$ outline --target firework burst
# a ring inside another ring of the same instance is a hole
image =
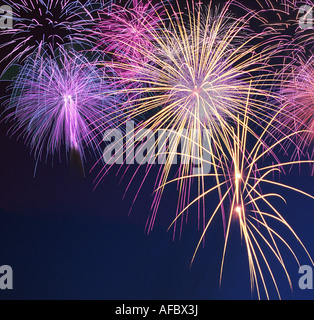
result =
[[[154,48],[152,42],[154,39],[148,29],[158,29],[161,22],[162,14],[163,14],[162,5],[153,5],[151,1],[131,0],[133,1],[127,1],[125,5],[119,5],[114,3],[110,4],[107,8],[99,13],[100,21],[96,30],[97,35],[99,36],[98,47],[103,48],[105,51],[113,54],[115,59],[126,61],[131,58],[133,62],[137,61],[139,64],[144,62],[145,58],[141,53],[142,47],[149,51]]]
[[[160,129],[170,130],[175,133],[174,143],[166,146],[165,137],[160,135],[156,144],[164,144],[168,158],[157,180],[157,185],[166,182],[174,159],[177,154],[178,144],[184,140],[182,149],[190,151],[190,160],[180,166],[179,176],[189,174],[193,171],[192,160],[202,153],[201,143],[204,131],[212,142],[209,152],[212,156],[214,171],[219,163],[214,159],[224,158],[224,142],[232,131],[232,123],[236,122],[239,115],[244,115],[248,92],[250,92],[250,104],[249,115],[257,125],[262,116],[266,117],[272,106],[259,98],[270,96],[269,88],[271,84],[270,76],[272,72],[268,64],[269,58],[275,54],[280,46],[275,39],[262,45],[254,44],[255,37],[260,36],[249,32],[249,16],[238,19],[229,14],[230,2],[215,10],[210,6],[204,9],[194,3],[187,2],[185,12],[177,5],[177,11],[174,7],[164,8],[167,22],[163,21],[159,30],[148,27],[146,31],[153,40],[149,46],[137,48],[139,54],[147,58],[150,64],[143,64],[137,77],[129,78],[131,85],[126,91],[134,96],[129,105],[124,108],[124,115],[132,119],[144,114],[150,114],[149,118],[136,128],[138,136],[147,129],[155,132]],[[179,187],[180,193],[177,208],[181,208],[188,199],[187,195],[193,179],[189,182],[183,181]],[[148,230],[152,228],[163,190],[159,188],[155,198]],[[115,67],[129,71],[133,66],[131,57],[126,61],[116,62]],[[200,190],[202,190],[202,176],[196,178]]]
[[[278,188],[290,190],[313,199],[314,196],[295,188],[274,179],[274,172],[283,172],[283,167],[295,164],[300,165],[299,161],[284,163],[278,163],[276,159],[272,159],[269,166],[263,164],[268,157],[272,157],[272,150],[282,143],[288,136],[283,138],[270,145],[265,144],[264,139],[273,122],[281,111],[279,111],[259,136],[250,128],[249,119],[246,113],[234,130],[234,135],[226,145],[225,158],[221,161],[216,175],[212,174],[204,175],[207,179],[218,178],[218,182],[188,204],[177,216],[170,227],[171,228],[182,215],[192,206],[198,204],[200,200],[215,192],[220,200],[207,218],[206,224],[193,256],[191,264],[195,260],[197,252],[214,222],[219,214],[226,215],[225,237],[220,274],[220,284],[222,280],[223,271],[231,230],[235,225],[239,226],[241,237],[245,246],[248,259],[251,288],[252,292],[256,289],[259,300],[262,296],[262,290],[268,299],[270,298],[264,268],[266,269],[274,286],[279,298],[281,297],[277,282],[267,255],[272,254],[279,263],[287,278],[289,284],[292,289],[292,283],[280,248],[284,245],[290,252],[296,261],[300,265],[298,258],[291,246],[277,230],[285,229],[291,232],[298,245],[303,248],[312,264],[312,260],[304,245],[273,203],[276,198],[286,201],[279,192],[265,193],[265,188]],[[189,176],[183,176],[172,181],[189,180]]]
[[[94,148],[98,148],[96,128],[101,128],[102,122],[111,123],[106,115],[111,114],[115,107],[115,100],[110,94],[114,88],[113,84],[104,80],[104,69],[99,69],[83,55],[62,49],[60,55],[53,58],[46,54],[29,58],[21,69],[19,74],[13,83],[13,91],[7,107],[7,119],[13,121],[11,133],[20,135],[31,148],[36,158],[41,159],[43,154],[50,155],[61,151],[61,146],[65,145],[66,151],[75,150],[84,158],[84,153],[83,149],[85,144],[90,144]]]
[[[314,138],[314,121],[313,117],[314,107],[314,80],[313,76],[314,72],[314,56],[307,60],[299,55],[293,62],[285,67],[283,71],[283,77],[280,91],[281,97],[280,104],[284,106],[279,118],[280,120],[280,125],[274,130],[269,131],[272,133],[276,132],[282,135],[291,132],[297,133],[296,135],[285,141],[285,147],[288,153],[290,149],[289,146],[292,145],[294,150],[293,157],[295,156],[300,159],[306,155],[312,160],[314,156],[313,146]]]
[[[8,66],[13,62],[22,61],[30,55],[36,50],[40,51],[42,50],[51,55],[61,45],[66,44],[83,46],[88,45],[93,42],[93,35],[89,30],[95,21],[94,12],[99,5],[91,1],[87,1],[83,4],[79,0],[75,1],[63,0],[50,0],[46,1],[40,0],[13,1],[9,0],[5,2],[12,8],[14,21],[12,29],[3,30],[0,32],[1,46],[1,50],[7,52]]]

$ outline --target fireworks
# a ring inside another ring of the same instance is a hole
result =
[[[172,144],[166,151],[169,161],[164,165],[164,169],[159,178],[159,183],[163,184],[167,179],[174,155],[176,154],[180,137],[185,136],[183,150],[190,150],[191,160],[201,152],[200,143],[202,139],[202,132],[207,131],[213,145],[210,153],[214,161],[213,166],[218,165],[216,158],[223,157],[223,141],[229,137],[231,130],[231,124],[237,120],[238,115],[243,115],[248,94],[250,91],[250,116],[257,123],[262,114],[267,117],[267,113],[272,107],[266,102],[259,99],[264,96],[271,96],[271,92],[266,88],[267,83],[269,88],[271,71],[267,62],[279,49],[278,41],[264,43],[264,49],[259,45],[254,44],[255,35],[249,32],[249,21],[247,17],[238,19],[231,16],[229,12],[229,2],[219,10],[215,10],[210,6],[205,10],[193,6],[185,12],[178,7],[178,12],[171,12],[175,8],[165,9],[165,14],[169,19],[169,27],[165,21],[159,30],[150,29],[146,30],[154,40],[151,44],[154,50],[147,46],[140,49],[140,53],[152,63],[142,65],[138,76],[129,79],[131,87],[126,90],[138,98],[133,98],[130,104],[124,108],[124,115],[133,118],[148,113],[152,114],[138,129],[140,133],[145,128],[153,131],[163,128],[177,133],[177,142]],[[163,190],[159,189],[154,202],[154,206],[151,222],[148,229],[151,230]],[[128,61],[116,62],[115,67],[129,71],[132,67],[132,61],[131,56]],[[188,199],[185,194],[190,187],[190,183],[179,186],[183,198],[179,200],[180,206]],[[191,161],[180,166],[179,175],[191,173]],[[202,188],[202,177],[199,177],[199,188]],[[137,83],[143,84],[137,87]],[[186,134],[182,133],[187,130]]]
[[[72,149],[78,151],[83,158],[83,142],[90,144],[95,148],[97,147],[97,140],[95,128],[100,128],[103,122],[106,122],[106,114],[110,114],[115,106],[114,98],[109,95],[113,87],[111,83],[106,82],[103,78],[103,71],[99,71],[95,65],[89,62],[85,56],[62,50],[61,55],[53,58],[48,55],[32,57],[27,60],[13,84],[13,92],[9,101],[8,116],[14,123],[12,130],[13,134],[20,132],[27,144],[29,144],[36,158],[41,158],[45,151],[47,155],[59,152],[63,143],[68,151]]]
[[[297,135],[285,142],[289,151],[289,145],[293,143],[294,152],[293,156],[300,158],[306,155],[311,159],[313,159],[314,125],[313,113],[314,107],[314,77],[314,58],[312,57],[306,61],[305,59],[299,56],[290,64],[284,69],[281,90],[281,101],[284,106],[280,116],[280,126],[275,130],[281,132],[281,134],[288,132],[296,132]]]
[[[145,57],[141,53],[143,48],[148,51],[153,50],[153,38],[149,30],[158,30],[161,22],[163,11],[161,5],[153,5],[151,1],[132,0],[127,2],[124,6],[112,3],[107,9],[100,12],[100,21],[96,33],[99,37],[98,46],[100,48],[104,48],[105,52],[111,53],[115,59],[125,61],[131,59],[133,62],[135,68],[146,62]]]
[[[255,17],[260,22],[259,27],[264,29],[273,34],[281,34],[283,33],[292,26],[295,26],[297,22],[295,14],[296,6],[296,0],[276,0],[270,1],[266,0],[262,0],[255,3],[252,3],[244,5],[240,2],[236,2],[238,6],[242,8],[246,11],[250,11],[251,9]]]
[[[287,134],[268,147],[266,143],[267,132],[274,130],[280,122],[280,114],[284,112],[282,106],[278,110],[273,104],[277,96],[275,92],[280,83],[270,67],[269,61],[274,57],[280,57],[280,36],[256,44],[255,40],[263,38],[269,32],[256,34],[249,29],[250,15],[238,19],[229,14],[229,3],[218,10],[202,10],[192,4],[187,3],[187,11],[166,12],[166,16],[173,17],[156,32],[151,29],[150,34],[153,38],[153,50],[140,49],[140,53],[152,63],[142,65],[138,76],[128,79],[135,84],[126,90],[141,98],[133,98],[123,112],[131,119],[147,113],[151,116],[136,129],[137,140],[147,140],[147,129],[155,133],[161,129],[174,132],[172,142],[166,143],[167,135],[158,134],[158,140],[147,150],[147,143],[142,147],[149,153],[154,145],[163,145],[165,151],[157,155],[167,154],[167,159],[156,179],[156,191],[151,214],[146,227],[148,232],[152,230],[161,197],[171,180],[170,173],[174,158],[179,155],[188,161],[182,161],[177,172],[178,177],[172,181],[177,183],[179,195],[176,216],[172,225],[175,231],[180,218],[182,227],[182,221],[194,204],[197,205],[199,228],[203,231],[197,250],[205,239],[205,235],[217,214],[221,212],[225,235],[225,244],[222,261],[221,276],[232,222],[236,218],[239,222],[241,234],[244,239],[248,256],[252,290],[256,287],[259,299],[262,287],[268,299],[269,295],[260,257],[269,274],[280,298],[280,293],[271,267],[259,242],[260,238],[282,266],[290,285],[291,281],[277,242],[285,244],[297,260],[295,253],[281,235],[268,224],[270,220],[275,221],[288,228],[304,249],[306,248],[269,199],[273,197],[283,199],[279,193],[265,193],[264,189],[268,186],[276,186],[292,190],[313,198],[310,194],[271,179],[271,175],[278,171],[284,172],[284,167],[296,162],[280,163],[274,149],[297,134]],[[219,202],[209,219],[206,214],[205,196],[216,191]],[[192,159],[212,166],[212,172],[208,173],[201,169],[198,174],[193,171]],[[132,58],[115,64],[118,68],[128,70],[132,69]],[[274,166],[263,166],[263,160],[268,156],[275,160]],[[196,180],[198,197],[191,201],[191,190]],[[213,179],[214,185],[207,190],[204,182],[209,176]],[[210,145],[205,149],[203,135],[209,135]],[[150,158],[147,175],[155,160]],[[254,146],[249,148],[248,140],[256,142]],[[145,85],[137,87],[137,82]],[[181,142],[181,151],[177,150]]]
[[[193,263],[197,252],[206,234],[219,214],[226,214],[227,222],[225,229],[225,242],[223,250],[220,277],[221,283],[227,247],[229,243],[230,232],[232,225],[237,224],[240,228],[241,238],[245,244],[249,265],[252,292],[255,288],[260,300],[263,289],[268,300],[269,294],[262,265],[268,272],[280,299],[280,292],[266,253],[273,254],[285,273],[290,286],[293,286],[283,258],[279,248],[282,243],[287,247],[299,265],[298,259],[292,248],[278,231],[281,225],[291,232],[297,242],[306,252],[312,264],[314,264],[304,245],[296,234],[273,204],[272,199],[277,198],[286,202],[281,193],[266,193],[265,188],[272,186],[291,190],[314,199],[314,196],[280,182],[275,181],[272,176],[276,172],[281,172],[286,165],[299,164],[299,161],[286,163],[273,162],[271,166],[263,165],[265,158],[272,157],[272,150],[282,143],[281,139],[268,146],[264,141],[264,137],[271,126],[271,122],[275,120],[279,113],[279,111],[260,135],[251,130],[247,114],[244,115],[243,121],[239,121],[234,131],[234,136],[226,146],[225,159],[220,162],[220,167],[218,171],[218,182],[211,188],[205,191],[187,205],[179,214],[171,226],[175,224],[176,220],[188,209],[210,194],[216,192],[219,200],[215,208],[208,218],[200,239],[192,259]],[[191,179],[183,176],[172,181]],[[278,230],[270,227],[277,223]],[[256,141],[253,145],[249,147],[249,142]],[[214,175],[203,175],[208,178]],[[284,136],[283,140],[289,138]]]
[[[295,0],[274,0],[270,1],[266,0],[262,0],[243,5],[240,1],[236,1],[237,6],[241,8],[246,12],[249,12],[256,21],[255,26],[259,29],[261,29],[270,36],[277,35],[283,36],[286,40],[286,47],[292,51],[292,52],[298,50],[304,51],[304,49],[312,51],[313,45],[313,32],[314,20],[313,16],[314,4],[312,0],[297,1]]]
[[[314,58],[307,59],[301,55],[312,51],[313,30],[300,28],[306,22],[308,26],[313,21],[301,13],[299,3],[293,0],[258,1],[249,8],[231,0],[222,5],[196,3],[192,0],[167,2],[157,4],[153,1],[129,0],[123,4],[110,2],[104,5],[100,1],[36,0],[24,0],[17,3],[7,0],[15,15],[13,29],[2,30],[0,48],[9,52],[7,67],[17,62],[24,63],[12,85],[12,94],[5,108],[6,119],[12,123],[10,133],[24,139],[37,160],[74,150],[84,159],[86,145],[98,153],[102,142],[106,144],[107,152],[100,157],[106,164],[96,178],[96,186],[114,164],[120,164],[119,170],[128,170],[130,164],[144,165],[146,170],[140,186],[136,191],[136,198],[155,164],[160,166],[155,180],[153,200],[146,227],[147,234],[153,228],[161,200],[169,184],[175,182],[177,186],[177,208],[173,222],[174,238],[180,220],[180,236],[183,223],[195,205],[201,236],[192,261],[214,221],[220,215],[223,223],[224,239],[220,278],[222,277],[231,230],[236,220],[247,253],[252,292],[255,288],[260,299],[264,295],[270,297],[266,279],[270,278],[280,298],[280,292],[266,252],[273,254],[281,266],[291,287],[292,283],[280,248],[283,244],[298,262],[297,254],[279,231],[283,226],[289,230],[314,263],[301,241],[279,212],[272,199],[286,200],[279,192],[271,192],[268,188],[284,188],[312,198],[310,194],[275,180],[275,173],[285,173],[285,167],[305,163],[313,165],[314,122],[313,118],[314,86]],[[289,163],[282,163],[276,151],[282,147],[290,155],[291,144],[295,147]],[[214,193],[218,205],[209,213],[205,198]],[[244,14],[232,13],[233,4],[245,10]],[[307,0],[301,3],[313,8],[312,0]],[[125,132],[118,133],[123,124],[127,124]],[[126,189],[131,187],[131,178]]]
[[[46,1],[40,0],[13,1],[9,0],[5,2],[12,7],[14,21],[12,29],[3,30],[0,32],[1,42],[0,48],[7,53],[9,61],[8,66],[13,62],[22,61],[35,51],[44,51],[52,55],[59,46],[64,44],[77,45],[89,44],[93,39],[92,33],[89,31],[95,20],[93,13],[97,6],[92,1],[88,1],[84,4],[79,1],[59,0],[50,0]]]

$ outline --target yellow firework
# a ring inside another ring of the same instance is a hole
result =
[[[292,283],[282,255],[279,248],[282,244],[288,248],[299,265],[297,256],[290,245],[278,231],[283,226],[288,229],[307,254],[312,264],[314,263],[302,242],[273,203],[273,198],[278,198],[286,202],[283,196],[279,193],[265,193],[265,188],[272,186],[293,191],[300,194],[314,199],[314,196],[298,189],[274,180],[272,176],[277,172],[283,173],[283,167],[295,164],[302,164],[302,161],[293,161],[285,163],[276,163],[269,166],[263,165],[265,158],[272,157],[274,149],[281,144],[283,140],[291,138],[294,133],[281,139],[269,146],[262,140],[280,112],[280,110],[273,117],[260,135],[255,134],[250,128],[248,112],[244,114],[244,120],[239,120],[233,133],[233,137],[226,146],[225,158],[221,162],[216,176],[217,181],[212,188],[207,190],[192,201],[180,212],[170,227],[171,228],[179,217],[183,215],[185,211],[211,193],[218,192],[219,200],[215,209],[210,213],[192,259],[193,263],[199,248],[216,217],[221,213],[226,215],[225,240],[222,258],[220,277],[221,282],[227,247],[231,229],[234,223],[240,226],[241,237],[244,241],[248,258],[252,292],[256,288],[259,299],[261,296],[261,290],[264,290],[266,297],[269,299],[264,267],[270,276],[280,299],[280,293],[265,248],[273,254],[280,264],[292,288]],[[172,181],[191,179],[187,175]],[[271,227],[277,222],[277,228]],[[303,163],[314,162],[310,160]],[[211,174],[203,176],[211,177]]]
[[[145,56],[145,62],[140,66],[130,58],[125,62],[117,62],[110,65],[119,70],[125,70],[128,76],[116,79],[126,88],[121,91],[130,97],[123,109],[124,119],[136,119],[143,115],[145,119],[135,130],[139,140],[144,139],[146,130],[156,132],[161,129],[174,132],[172,143],[167,143],[166,134],[160,134],[154,146],[161,144],[167,157],[157,184],[162,185],[169,180],[170,170],[178,153],[178,146],[181,141],[181,149],[188,159],[182,160],[178,175],[191,175],[193,159],[198,158],[204,151],[203,145],[204,135],[211,142],[206,151],[212,159],[211,163],[218,183],[219,164],[225,157],[225,146],[232,137],[234,124],[238,123],[242,124],[244,112],[256,126],[262,126],[262,121],[268,118],[273,108],[270,102],[272,97],[271,88],[274,82],[274,68],[269,67],[269,60],[279,52],[280,44],[277,38],[267,42],[257,42],[261,37],[249,30],[250,19],[249,15],[239,18],[234,18],[230,12],[231,1],[219,8],[214,8],[210,3],[208,7],[202,8],[193,2],[186,2],[186,10],[181,9],[177,2],[177,8],[165,7],[165,14],[168,19],[161,20],[161,27],[157,30],[147,23],[145,27],[151,41],[150,47],[137,48],[139,54]],[[183,207],[188,199],[185,195],[193,178],[188,182],[179,182],[179,207]],[[159,188],[155,198],[150,228],[152,227],[163,189]],[[203,192],[203,175],[195,175],[198,184],[199,194]],[[250,108],[246,108],[248,95]],[[130,41],[121,44],[132,46]]]

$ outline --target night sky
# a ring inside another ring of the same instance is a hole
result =
[[[218,285],[224,238],[221,219],[217,219],[207,234],[205,246],[200,248],[192,267],[190,263],[201,233],[197,228],[195,215],[192,210],[189,224],[184,225],[181,239],[176,238],[174,242],[172,230],[166,231],[175,216],[177,197],[175,185],[167,189],[162,200],[154,230],[148,235],[144,232],[146,220],[149,216],[156,171],[148,177],[129,215],[129,211],[135,193],[142,179],[144,171],[140,171],[124,197],[124,192],[130,176],[130,172],[121,180],[122,175],[114,167],[94,191],[94,180],[102,166],[97,166],[90,172],[97,158],[89,155],[84,165],[86,177],[82,177],[75,163],[62,159],[61,164],[56,157],[52,165],[50,157],[47,163],[42,162],[37,165],[28,147],[24,145],[22,137],[17,141],[16,136],[10,138],[7,134],[9,124],[0,122],[0,265],[11,265],[14,273],[14,290],[0,291],[0,299],[172,299],[257,299],[256,293],[251,294],[246,249],[240,238],[238,225],[233,226],[228,247],[222,284]],[[314,223],[313,200],[289,191],[282,191],[282,195],[287,199],[287,205],[278,202],[279,210],[303,242],[310,253],[314,258]],[[288,250],[283,247],[282,251],[294,288],[292,293],[281,266],[269,255],[282,297],[286,299],[314,299],[314,291],[303,291],[298,288],[298,266]],[[314,194],[313,178],[306,166],[301,172],[293,172],[287,177],[282,177],[282,181]],[[301,265],[310,263],[301,246],[296,243],[283,226],[281,232],[287,237],[300,260]],[[266,277],[271,298],[276,298],[276,292],[270,278]],[[6,89],[8,82],[1,82],[1,97],[10,93]]]

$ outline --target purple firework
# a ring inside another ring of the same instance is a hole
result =
[[[35,50],[43,50],[51,54],[61,45],[65,44],[78,45],[90,45],[94,40],[91,29],[96,20],[96,10],[101,8],[101,4],[96,1],[88,0],[82,3],[78,0],[73,1],[67,0],[20,0],[16,1],[10,0],[5,0],[6,4],[12,8],[13,22],[13,28],[0,31],[0,37],[1,47],[2,52],[7,52],[4,56],[8,55],[9,62],[7,66],[14,61],[21,61],[28,57]]]
[[[103,125],[109,125],[115,111],[115,103],[114,84],[104,80],[104,69],[97,68],[96,63],[92,63],[83,55],[62,50],[62,55],[53,58],[46,54],[35,58],[30,57],[22,68],[18,76],[13,83],[13,92],[11,97],[8,101],[7,119],[15,121],[11,129],[12,134],[19,133],[23,137],[34,153],[35,157],[41,159],[43,153],[49,154],[60,153],[62,145],[65,145],[66,151],[75,150],[84,158],[83,148],[89,143],[94,149],[99,146],[97,131],[103,129]]]

